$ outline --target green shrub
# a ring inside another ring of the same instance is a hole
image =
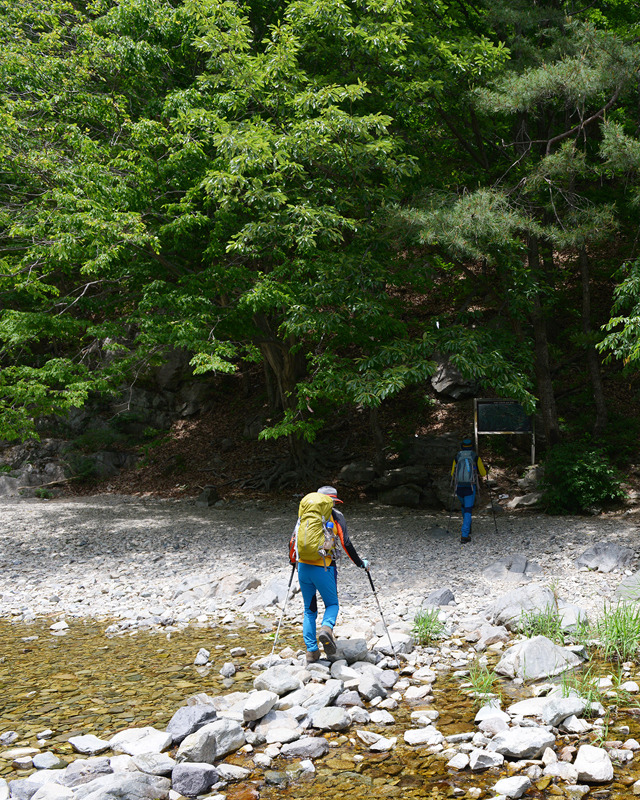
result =
[[[542,486],[544,494],[543,499],[549,512],[561,514],[581,513],[593,507],[620,500],[624,495],[617,472],[601,449],[578,442],[558,444],[550,450],[545,461],[545,474]]]
[[[111,448],[116,444],[122,441],[124,436],[111,428],[94,428],[86,431],[73,441],[73,449],[85,452],[92,453]]]
[[[439,608],[435,607],[427,610],[418,612],[415,617],[412,629],[412,633],[416,642],[421,645],[427,645],[443,636],[444,632],[444,624],[439,620]]]
[[[640,646],[640,607],[635,603],[620,603],[615,606],[605,605],[602,616],[598,620],[595,626],[595,633],[600,642],[600,649],[604,658],[608,660],[616,659],[620,661],[635,660]]]
[[[562,628],[562,622],[561,617],[556,607],[551,605],[540,611],[534,610],[530,612],[523,611],[521,614],[518,627],[520,633],[528,637],[533,637],[541,635],[545,636],[558,644],[563,645],[565,638]]]

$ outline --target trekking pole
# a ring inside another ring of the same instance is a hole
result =
[[[296,561],[292,565],[292,569],[286,593],[285,600],[278,624],[271,652],[269,658],[269,663],[270,665],[273,656],[278,639],[279,633],[284,616],[294,575],[296,567]]]
[[[396,664],[399,668],[400,664],[394,648],[388,628],[386,624],[380,603],[376,591],[369,568],[367,568],[366,571],[380,614],[389,642]]]
[[[489,492],[490,498],[491,508],[493,513],[494,525],[496,534],[498,534],[498,530],[495,510],[493,496],[490,484],[487,481],[487,487]]]

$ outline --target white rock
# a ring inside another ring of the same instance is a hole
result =
[[[385,752],[389,751],[395,747],[397,741],[397,737],[385,738],[387,737],[380,737],[375,743],[370,746],[370,751],[375,752]]]
[[[160,753],[169,748],[173,740],[171,734],[150,727],[127,729],[116,734],[110,739],[109,745],[115,753],[123,753],[131,756],[135,756],[150,753]]]
[[[614,774],[613,766],[608,754],[604,749],[589,745],[582,745],[579,749],[574,764],[575,768],[578,773],[578,780],[582,780],[591,783],[602,783],[612,781]]]
[[[445,738],[434,726],[429,726],[424,728],[410,729],[405,731],[403,736],[405,743],[415,746],[420,745],[434,745],[441,744]]]
[[[494,787],[494,791],[509,798],[520,798],[531,786],[531,782],[529,778],[525,776],[514,776],[499,780]]]
[[[370,717],[370,721],[375,724],[380,724],[384,725],[389,724],[394,724],[395,719],[387,710],[382,709],[371,712]]]
[[[261,690],[249,694],[243,708],[243,720],[246,722],[254,721],[263,718],[273,707],[278,699],[278,695],[274,692],[266,690]]]
[[[76,752],[87,755],[96,755],[109,749],[111,742],[103,740],[92,734],[88,734],[72,737],[68,741]]]
[[[447,767],[459,770],[465,769],[469,764],[469,756],[464,753],[460,752],[453,756],[447,763]]]

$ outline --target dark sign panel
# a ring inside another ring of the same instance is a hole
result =
[[[532,418],[525,411],[521,404],[515,401],[507,400],[477,400],[477,433],[533,433]]]

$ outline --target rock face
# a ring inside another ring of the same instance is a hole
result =
[[[542,678],[553,676],[577,666],[581,663],[581,659],[573,652],[555,644],[545,636],[538,636],[519,642],[507,649],[495,669],[497,673],[513,678],[517,677],[526,680],[538,680]]]

